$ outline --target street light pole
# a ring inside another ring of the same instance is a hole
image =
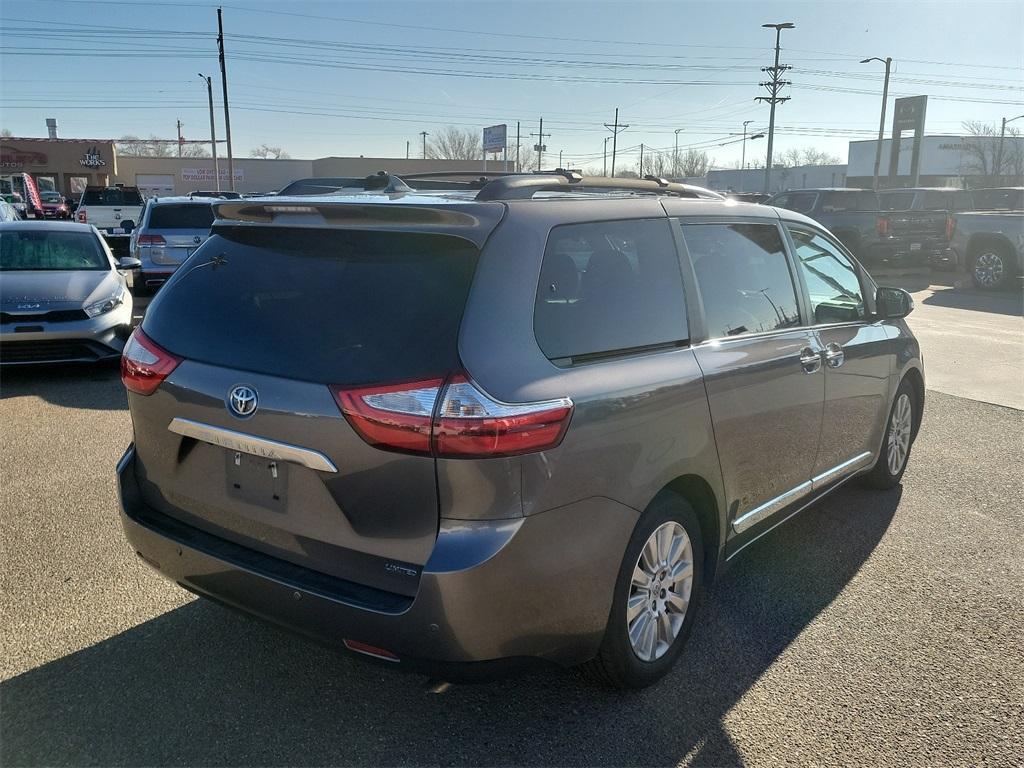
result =
[[[744,178],[746,166],[745,161],[745,154],[747,127],[750,123],[755,122],[752,120],[747,120],[743,122],[742,160],[741,161],[740,192],[744,192]]]
[[[1011,118],[1002,118],[1002,123],[998,148],[996,176],[1002,176],[1002,170],[1003,150],[1005,137],[1006,127],[1007,124],[1016,120],[1024,118],[1024,114]]]
[[[214,106],[212,92],[212,77],[198,73],[200,78],[205,81],[207,87],[209,106],[210,125],[211,135],[211,152],[213,161],[216,189],[219,192],[221,188],[220,183],[219,167],[217,153],[215,131],[215,119]]]
[[[679,176],[678,137],[679,133],[684,129],[678,128],[674,130],[675,136],[675,143],[673,161],[673,176]]]
[[[775,24],[761,24],[765,28],[774,28],[776,32],[776,38],[774,64],[771,68],[763,68],[773,76],[770,81],[762,84],[770,92],[770,97],[758,97],[757,100],[766,101],[770,104],[770,113],[766,167],[765,171],[764,192],[769,194],[770,188],[772,164],[775,120],[775,108],[778,103],[784,103],[790,97],[779,97],[780,89],[789,83],[780,79],[782,72],[790,68],[788,65],[780,68],[779,62],[781,30],[795,28],[795,24],[788,22]]]
[[[607,156],[607,143],[611,137],[604,137],[603,156],[603,176],[607,177],[608,173]]]
[[[873,61],[877,61],[885,65],[885,73],[878,135],[874,165],[873,180],[873,189],[877,192],[879,188],[879,176],[882,147],[884,136],[885,120],[887,104],[887,98],[892,58],[888,56],[884,59],[877,57],[872,57],[863,60],[859,63],[865,64]]]

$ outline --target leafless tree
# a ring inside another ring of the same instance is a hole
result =
[[[963,166],[964,171],[980,176],[979,182],[986,185],[1000,184],[1004,175],[1019,177],[1024,175],[1024,155],[1019,138],[1021,134],[1019,129],[1012,127],[1007,128],[1004,141],[1000,141],[1001,126],[994,124],[987,124],[980,121],[966,121],[961,124],[965,134],[963,152],[965,159]]]
[[[518,171],[523,172],[529,172],[537,169],[537,153],[533,150],[531,145],[521,141],[519,148],[519,166]],[[507,147],[510,169],[515,164],[516,156],[516,146],[514,142],[510,142]]]
[[[11,130],[7,128],[2,128],[4,129],[0,129],[0,138],[9,138],[13,136],[13,134]]]
[[[645,153],[643,162],[642,175],[652,175],[660,178],[664,178],[677,175],[673,166],[673,158],[671,154],[662,153],[655,150],[651,150]]]
[[[466,160],[472,160],[483,159],[482,133],[473,129],[462,129],[455,126],[448,126],[432,134],[427,143],[427,157],[433,159]]]
[[[253,158],[270,159],[290,159],[291,155],[280,147],[274,146],[270,146],[264,143],[258,147],[251,150],[249,156]]]
[[[772,161],[780,167],[792,167],[808,165],[833,165],[841,163],[841,159],[837,156],[813,147],[793,148],[781,154],[778,158]]]
[[[705,151],[692,148],[679,156],[679,176],[688,177],[702,177],[706,175],[713,161]]]
[[[123,135],[116,143],[118,154],[129,157],[179,157],[177,142],[170,140],[164,140],[152,135],[147,140],[133,135]],[[209,150],[201,144],[186,143],[181,146],[180,156],[192,158],[206,157],[210,156]]]

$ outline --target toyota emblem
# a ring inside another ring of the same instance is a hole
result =
[[[248,418],[252,416],[257,409],[258,403],[258,396],[255,389],[246,385],[239,385],[231,389],[229,393],[227,403],[229,411],[235,416],[239,418]]]

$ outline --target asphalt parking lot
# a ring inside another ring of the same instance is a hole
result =
[[[850,485],[751,547],[710,591],[682,661],[662,684],[637,694],[609,693],[568,670],[533,674],[431,694],[420,678],[366,663],[193,597],[156,576],[136,560],[119,532],[113,467],[132,434],[124,396],[114,367],[4,371],[0,383],[0,494],[3,579],[0,648],[0,765],[378,765],[774,765],[778,764],[1019,765],[1024,748],[1024,510],[1024,413],[1019,399],[1024,381],[1024,326],[1016,294],[993,296],[947,286],[913,286],[919,309],[909,318],[925,349],[930,388],[924,423],[901,488],[883,494]],[[961,338],[965,323],[990,330],[979,339]],[[995,360],[1006,373],[992,377],[974,363]]]

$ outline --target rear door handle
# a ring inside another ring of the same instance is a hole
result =
[[[829,342],[825,348],[825,358],[830,368],[839,368],[845,362],[845,354],[841,345],[834,342]]]
[[[805,373],[812,374],[817,372],[821,367],[821,354],[808,346],[801,350],[799,359]]]

